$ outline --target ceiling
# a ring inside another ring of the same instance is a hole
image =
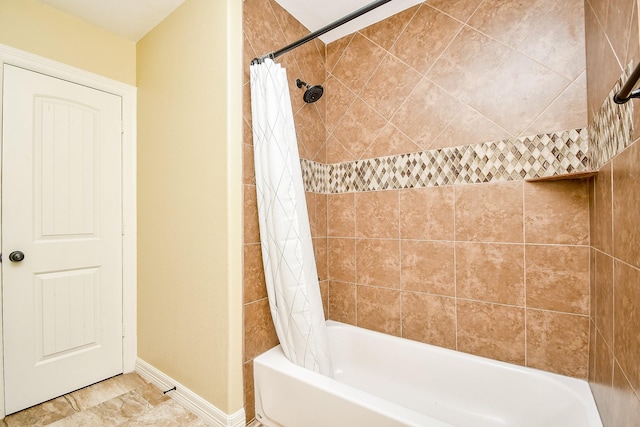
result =
[[[38,0],[44,3],[132,41],[136,42],[186,0]],[[314,31],[370,3],[373,0],[322,0],[321,2],[309,0],[275,0],[307,28]],[[323,42],[328,43],[388,17],[421,2],[423,0],[392,0],[386,4],[320,37]]]
[[[308,0],[274,0],[305,26],[312,31],[319,29],[348,14],[372,2],[374,0],[324,0],[320,2]],[[335,29],[319,38],[326,44],[366,27],[404,10],[423,1],[424,0],[392,0],[360,17]]]
[[[142,38],[145,34],[159,23],[186,0],[39,0],[39,1],[125,38],[135,42]]]

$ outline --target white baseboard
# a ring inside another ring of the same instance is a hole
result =
[[[169,393],[170,397],[176,400],[201,418],[213,426],[220,427],[244,427],[246,424],[244,408],[233,414],[229,415],[184,386],[146,362],[137,357],[135,370],[138,374],[162,390],[167,390],[175,386],[176,390]]]

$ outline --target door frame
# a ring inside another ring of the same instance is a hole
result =
[[[124,373],[134,371],[137,352],[137,228],[136,189],[136,134],[137,88],[133,86],[11,47],[0,43],[0,82],[3,82],[3,65],[8,64],[114,94],[122,97],[123,134],[122,141],[122,179],[123,243],[122,251],[123,263],[123,369]],[[4,354],[2,328],[2,278],[0,274],[0,362],[4,367]],[[5,417],[4,370],[0,368],[0,419]],[[0,118],[2,115],[2,84],[0,84]],[[0,120],[0,147],[2,147],[2,120]],[[2,231],[2,225],[0,219],[0,238]],[[1,182],[0,184],[0,209],[1,205]]]

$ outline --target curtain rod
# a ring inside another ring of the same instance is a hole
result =
[[[638,64],[629,77],[626,83],[622,87],[619,92],[614,95],[613,99],[615,103],[620,104],[626,103],[628,101],[633,98],[640,98],[640,89],[634,91],[633,89],[640,79],[640,64]]]
[[[260,63],[266,58],[274,59],[330,31],[340,26],[393,0],[377,0],[337,20],[318,30],[313,32],[297,41],[294,42],[278,50],[259,57],[252,60],[251,64]]]

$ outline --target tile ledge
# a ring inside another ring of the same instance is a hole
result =
[[[588,171],[575,172],[571,173],[559,174],[550,176],[524,179],[527,182],[539,182],[561,180],[569,180],[586,179],[596,175],[597,171],[588,170]]]

